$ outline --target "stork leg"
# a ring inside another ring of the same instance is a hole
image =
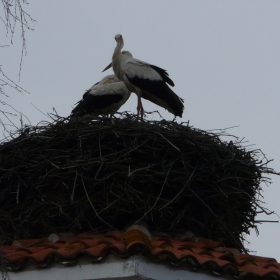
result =
[[[139,116],[139,111],[141,115],[141,121],[143,121],[144,111],[144,110],[141,99],[141,92],[137,91],[138,104],[137,105],[137,119]]]

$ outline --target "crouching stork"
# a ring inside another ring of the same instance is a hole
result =
[[[82,100],[79,101],[76,106],[72,111],[71,115],[76,116],[83,116],[87,114],[97,114],[95,115],[104,114],[112,114],[119,110],[120,107],[127,101],[131,94],[131,93],[127,88],[124,82],[120,81],[115,75],[110,75],[105,77],[99,82],[94,85],[88,90],[84,94]]]

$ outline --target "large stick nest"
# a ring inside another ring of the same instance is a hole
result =
[[[180,124],[163,120],[138,122],[134,115],[120,114],[118,118],[111,119],[105,118],[75,118],[59,119],[54,122],[17,131],[17,136],[12,140],[3,142],[0,147],[0,234],[6,242],[19,238],[27,238],[54,232],[83,230],[101,230],[104,226],[117,229],[121,229],[130,222],[145,221],[152,229],[161,231],[190,230],[196,235],[223,241],[227,244],[243,248],[244,234],[248,234],[250,229],[257,228],[256,214],[266,210],[260,206],[260,183],[270,181],[263,174],[275,172],[267,167],[267,161],[260,150],[249,150],[237,141],[227,143],[221,140],[221,136],[225,135],[224,131],[208,132],[192,128],[187,124]]]

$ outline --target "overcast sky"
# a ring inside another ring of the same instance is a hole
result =
[[[178,118],[178,122],[187,121],[196,128],[206,130],[238,126],[228,131],[253,145],[252,149],[261,149],[269,159],[275,159],[269,166],[280,172],[280,133],[279,129],[280,111],[280,77],[280,1],[246,0],[223,1],[197,0],[193,1],[181,0],[126,1],[46,0],[30,0],[26,10],[37,22],[31,25],[36,31],[26,31],[27,55],[23,59],[20,85],[31,94],[18,93],[6,87],[6,92],[11,98],[7,101],[27,116],[33,126],[48,118],[43,113],[52,113],[54,107],[60,116],[69,116],[73,106],[82,96],[85,91],[105,75],[101,72],[109,63],[116,44],[114,37],[118,32],[124,36],[124,49],[130,51],[134,57],[166,69],[175,83],[174,91],[185,100],[185,110],[182,119]],[[254,232],[245,238],[252,244],[244,244],[260,256],[275,257],[280,263],[280,249],[278,243],[280,232],[280,224],[266,223],[259,226],[260,234],[257,238]],[[21,50],[20,41],[16,32],[13,45],[0,49],[0,62],[6,74],[17,82]],[[271,186],[263,185],[265,207],[280,213],[280,178],[273,176]],[[172,115],[152,103],[143,101],[144,109],[148,111],[159,110],[163,117],[169,120],[173,119]],[[131,99],[120,109],[136,112],[136,95],[132,94]],[[0,45],[9,44],[9,37],[5,38],[5,29],[0,24],[1,40]],[[277,216],[259,217],[277,221]],[[106,74],[112,74],[111,69]]]

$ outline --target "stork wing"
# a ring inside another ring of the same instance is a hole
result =
[[[85,99],[83,99],[79,101],[77,106],[72,110],[72,114],[79,116],[84,116],[82,115],[90,114],[108,107],[115,103],[117,103],[121,101],[123,96],[115,94],[114,95],[110,94],[109,97],[106,95],[99,96],[88,94]]]
[[[141,79],[158,80],[162,80],[172,86],[174,86],[174,82],[168,77],[168,75],[167,71],[157,66],[149,64],[149,63],[129,57],[129,58],[125,60],[125,62],[123,66],[124,71],[129,78],[132,78],[137,77]]]
[[[118,82],[113,85],[111,84],[101,85],[97,83],[83,95],[83,99],[79,101],[77,106],[72,110],[72,114],[78,116],[82,116],[86,114],[90,114],[103,109],[108,108],[113,105],[120,102],[120,106],[125,103],[130,95],[130,93],[123,82]]]

